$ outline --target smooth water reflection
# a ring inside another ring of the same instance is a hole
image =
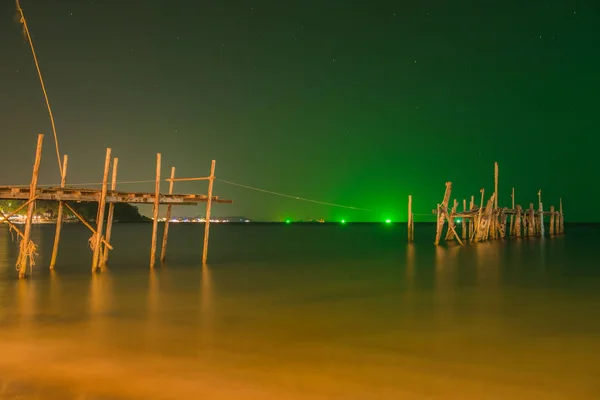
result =
[[[129,265],[132,254],[115,255],[106,273],[90,274],[88,265],[68,258],[70,245],[61,249],[64,261],[51,273],[37,270],[32,280],[15,280],[13,243],[0,233],[0,355],[0,376],[15,378],[40,390],[50,383],[44,398],[73,398],[79,393],[125,398],[164,399],[200,398],[223,399],[592,399],[600,397],[599,381],[600,325],[596,316],[600,310],[599,275],[592,261],[581,256],[586,239],[572,241],[571,237],[486,243],[464,247],[455,244],[434,248],[430,242],[403,244],[400,232],[376,230],[368,233],[381,239],[369,249],[336,251],[345,244],[334,242],[332,232],[315,229],[307,231],[313,238],[294,244],[307,246],[305,258],[288,260],[278,256],[259,263],[223,262],[208,266],[178,264],[177,257],[151,272],[140,265],[146,261],[142,252],[139,265]],[[286,246],[285,231],[260,229],[266,244]],[[360,242],[367,229],[357,228],[355,237],[346,228],[344,240]],[[328,239],[332,250],[326,255],[322,238]],[[41,253],[39,264],[50,257]],[[293,231],[295,241],[303,236]]]

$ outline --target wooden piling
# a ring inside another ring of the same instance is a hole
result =
[[[166,253],[168,236],[169,224],[170,223],[172,206],[170,203],[167,207],[166,216],[163,233],[160,261],[164,262],[166,258]],[[175,167],[171,167],[171,172],[169,184],[169,194],[172,194],[173,190],[175,174]]]
[[[510,216],[510,222],[508,236],[512,236],[514,233],[513,228],[514,230],[514,216],[512,213]],[[515,210],[515,195],[514,186],[512,189],[511,199],[512,197],[512,210]]]
[[[516,237],[520,238],[522,233],[521,222],[522,224],[522,207],[519,205],[516,206],[515,223],[513,229],[513,233]]]
[[[461,229],[462,239],[465,240],[466,240],[467,236],[467,232],[466,225],[467,217],[463,217],[461,221],[462,225],[461,224]],[[463,211],[465,212],[467,211],[466,204],[466,199],[463,199]]]
[[[208,190],[206,208],[205,226],[203,246],[202,260],[202,264],[205,265],[207,261],[208,248],[209,238],[210,225],[210,221],[212,202],[212,195],[213,185],[215,176],[215,160],[212,160],[211,165],[208,187]]]
[[[564,234],[564,220],[563,207],[562,198],[560,198],[559,201],[559,226],[558,233],[560,234]]]
[[[106,242],[110,243],[111,238],[113,221],[114,217],[114,210],[115,204],[111,202],[109,205],[107,221],[106,232],[105,238]],[[111,190],[113,193],[116,189],[117,178],[118,162],[118,158],[115,157],[113,160],[112,174],[111,185]],[[102,256],[101,266],[104,267],[107,263],[109,252],[108,247],[104,246],[103,248],[104,250]]]
[[[153,208],[153,225],[151,245],[150,264],[150,269],[154,268],[156,251],[157,235],[158,221],[160,198],[160,183],[161,161],[161,154],[159,153],[157,154],[156,167],[155,194],[155,200]]]
[[[475,219],[476,217],[475,216],[471,216],[471,217],[469,220],[469,230],[468,234],[469,238],[472,238],[474,230]],[[474,196],[471,196],[470,204],[470,208],[471,210],[474,209],[475,205],[474,200]]]
[[[111,154],[111,149],[107,147],[106,153],[101,192],[98,206],[96,235],[93,239],[93,249],[92,272],[94,272],[98,269],[99,265],[101,250],[101,245],[103,238],[103,233],[104,217],[108,184],[108,177],[110,168]]]
[[[555,211],[554,206],[551,206],[550,208],[550,212],[549,231],[549,235],[553,236],[554,234],[555,236]]]
[[[414,239],[414,224],[412,208],[412,195],[408,195],[408,215],[407,230],[408,242],[412,242]]]
[[[63,215],[64,209],[64,205],[62,201],[59,201],[57,216],[53,249],[50,262],[49,269],[54,270],[56,262],[62,226]],[[60,188],[64,188],[66,184],[66,179],[68,160],[68,155],[64,155],[63,158],[61,180]]]
[[[19,272],[19,278],[25,278],[28,259],[30,267],[32,267],[34,263],[33,259],[35,251],[35,244],[30,240],[32,220],[35,207],[35,201],[31,201],[28,206],[25,228],[21,241],[19,255],[17,261],[17,268]],[[42,148],[44,135],[39,133],[37,141],[36,153],[30,187],[29,199],[31,200],[35,198],[36,194],[37,184],[42,153]]]

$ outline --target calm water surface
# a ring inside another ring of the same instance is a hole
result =
[[[151,225],[115,225],[114,247],[107,272],[92,275],[87,230],[78,224],[64,227],[57,271],[51,274],[47,269],[53,240],[54,226],[34,226],[33,238],[40,246],[31,280],[18,281],[14,266],[18,250],[6,226],[0,226],[0,399],[282,399],[600,399],[600,264],[598,260],[599,226],[569,226],[567,236],[545,239],[498,241],[461,248],[453,245],[433,248],[433,227],[418,225],[415,245],[406,245],[404,226],[353,225],[339,226],[214,226],[211,231],[210,266],[200,267],[201,225],[177,225],[171,226],[168,261],[151,272],[148,268]]]

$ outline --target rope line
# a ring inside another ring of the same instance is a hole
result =
[[[291,195],[258,188],[229,181],[224,180],[215,178],[217,181],[231,185],[241,187],[247,189],[269,194],[293,199],[301,201],[311,202],[312,203],[330,206],[361,211],[367,211],[371,212],[372,210],[361,208],[343,205],[327,202],[310,199],[300,197]]]
[[[51,124],[54,137],[56,152],[60,175],[61,177],[63,174],[63,168],[60,155],[57,134],[53,114],[50,105],[49,100],[39,64],[32,40],[23,11],[20,5],[19,0],[16,0],[16,6],[17,10],[20,14],[20,21],[23,25],[23,31],[29,43],[33,56],[38,75],[45,100]]]

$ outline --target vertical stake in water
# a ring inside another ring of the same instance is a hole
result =
[[[160,261],[164,262],[166,258],[166,253],[168,236],[169,224],[171,218],[171,214],[172,206],[170,203],[167,207],[165,222],[164,226],[162,243]],[[171,171],[169,189],[169,194],[173,193],[174,180],[175,176],[175,167],[171,167]]]
[[[36,194],[40,163],[41,161],[43,138],[44,134],[38,134],[36,153],[31,183],[30,182],[29,202],[25,228],[20,248],[17,267],[19,271],[19,278],[25,278],[26,274],[27,261],[29,260],[31,266],[31,258],[33,255],[30,245],[31,226],[35,205],[34,199]]]
[[[212,198],[213,185],[215,177],[215,160],[212,160],[211,165],[208,187],[206,210],[205,224],[204,239],[203,244],[202,263],[203,265],[207,263],[207,258],[209,238]]]
[[[106,238],[105,236],[106,243],[110,244],[114,214],[114,209],[115,205],[112,201],[109,205],[106,230]],[[111,186],[111,190],[113,193],[116,189],[117,178],[118,162],[118,158],[114,158],[113,161],[112,173]],[[108,259],[109,249],[105,244],[104,249],[102,256],[101,266],[105,266]]]
[[[103,235],[104,213],[105,213],[106,199],[108,184],[108,177],[110,168],[111,154],[111,149],[107,147],[106,153],[102,185],[98,207],[96,232],[92,265],[92,272],[94,272],[98,269],[99,265]]]
[[[539,223],[540,235],[543,237],[545,234],[544,221],[543,206],[541,198],[541,188],[538,193],[539,203]]]
[[[414,239],[413,231],[414,227],[413,223],[412,202],[412,195],[408,195],[408,221],[407,226],[408,242],[412,242]]]
[[[157,234],[158,220],[160,200],[160,183],[161,161],[161,154],[158,152],[156,162],[156,168],[155,191],[155,196],[153,210],[153,224],[151,244],[150,267],[152,270],[154,267],[156,254]]]
[[[514,214],[512,214],[511,212],[510,219],[509,236],[512,235],[513,235],[514,223]],[[512,212],[514,213],[515,211],[515,191],[513,186],[511,195],[512,199]]]
[[[55,235],[54,243],[53,248],[49,269],[54,270],[57,258],[58,251],[62,225],[64,206],[63,201],[59,201],[57,216]],[[66,179],[68,160],[68,155],[64,155],[63,158],[61,181],[60,187],[63,188],[66,186]]]

